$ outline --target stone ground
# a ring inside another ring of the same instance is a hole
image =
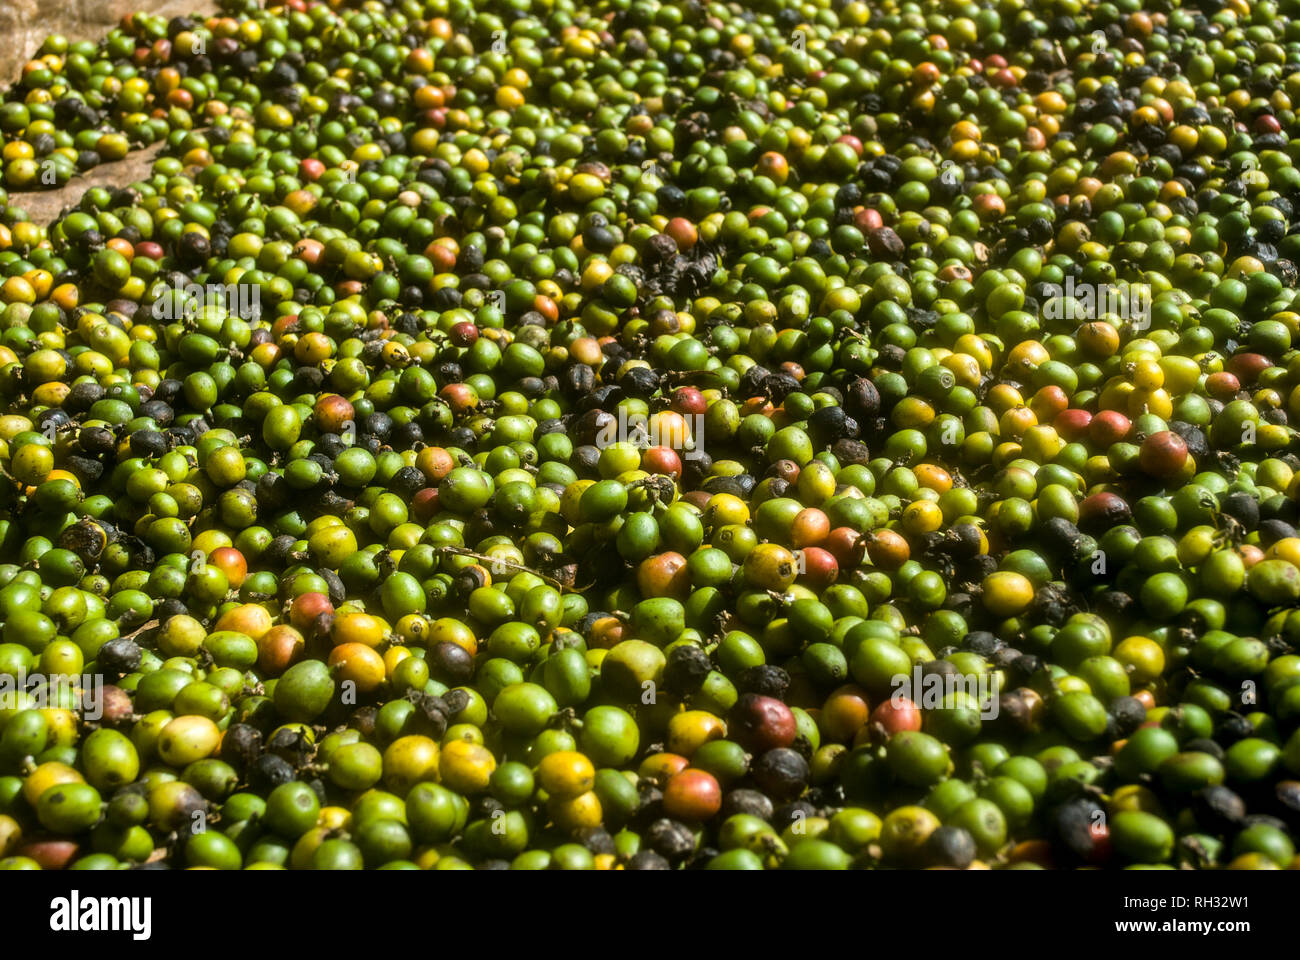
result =
[[[96,186],[117,188],[148,177],[153,163],[165,144],[160,142],[144,149],[133,151],[120,161],[107,162],[75,177],[59,189],[30,191],[10,191],[10,203],[26,211],[30,220],[42,226],[49,226],[67,209],[74,208],[86,190]]]
[[[57,31],[72,40],[97,40],[109,32],[126,14],[144,9],[161,16],[195,15],[207,16],[219,11],[217,0],[52,0],[0,0],[0,91],[18,78],[22,64],[34,54],[47,34]],[[27,211],[33,221],[43,225],[51,223],[67,208],[73,207],[87,189],[96,186],[120,187],[147,176],[161,144],[133,152],[122,160],[103,164],[74,178],[61,189],[12,193],[12,202]]]
[[[1,0],[0,5],[0,84],[8,84],[18,78],[22,63],[32,56],[49,33],[62,33],[72,41],[97,40],[106,34],[127,14],[142,10],[169,17],[187,14],[211,15],[220,9],[216,0]]]

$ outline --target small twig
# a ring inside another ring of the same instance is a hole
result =
[[[561,591],[574,592],[579,592],[555,578],[530,567],[497,557],[490,556],[462,547],[445,545],[434,549],[435,554],[446,555],[457,555],[470,557],[490,567],[501,567],[514,572],[526,572],[538,577],[548,584]]]
[[[135,630],[123,636],[121,639],[133,639],[148,630],[160,625],[160,621],[156,618],[147,621]]]

